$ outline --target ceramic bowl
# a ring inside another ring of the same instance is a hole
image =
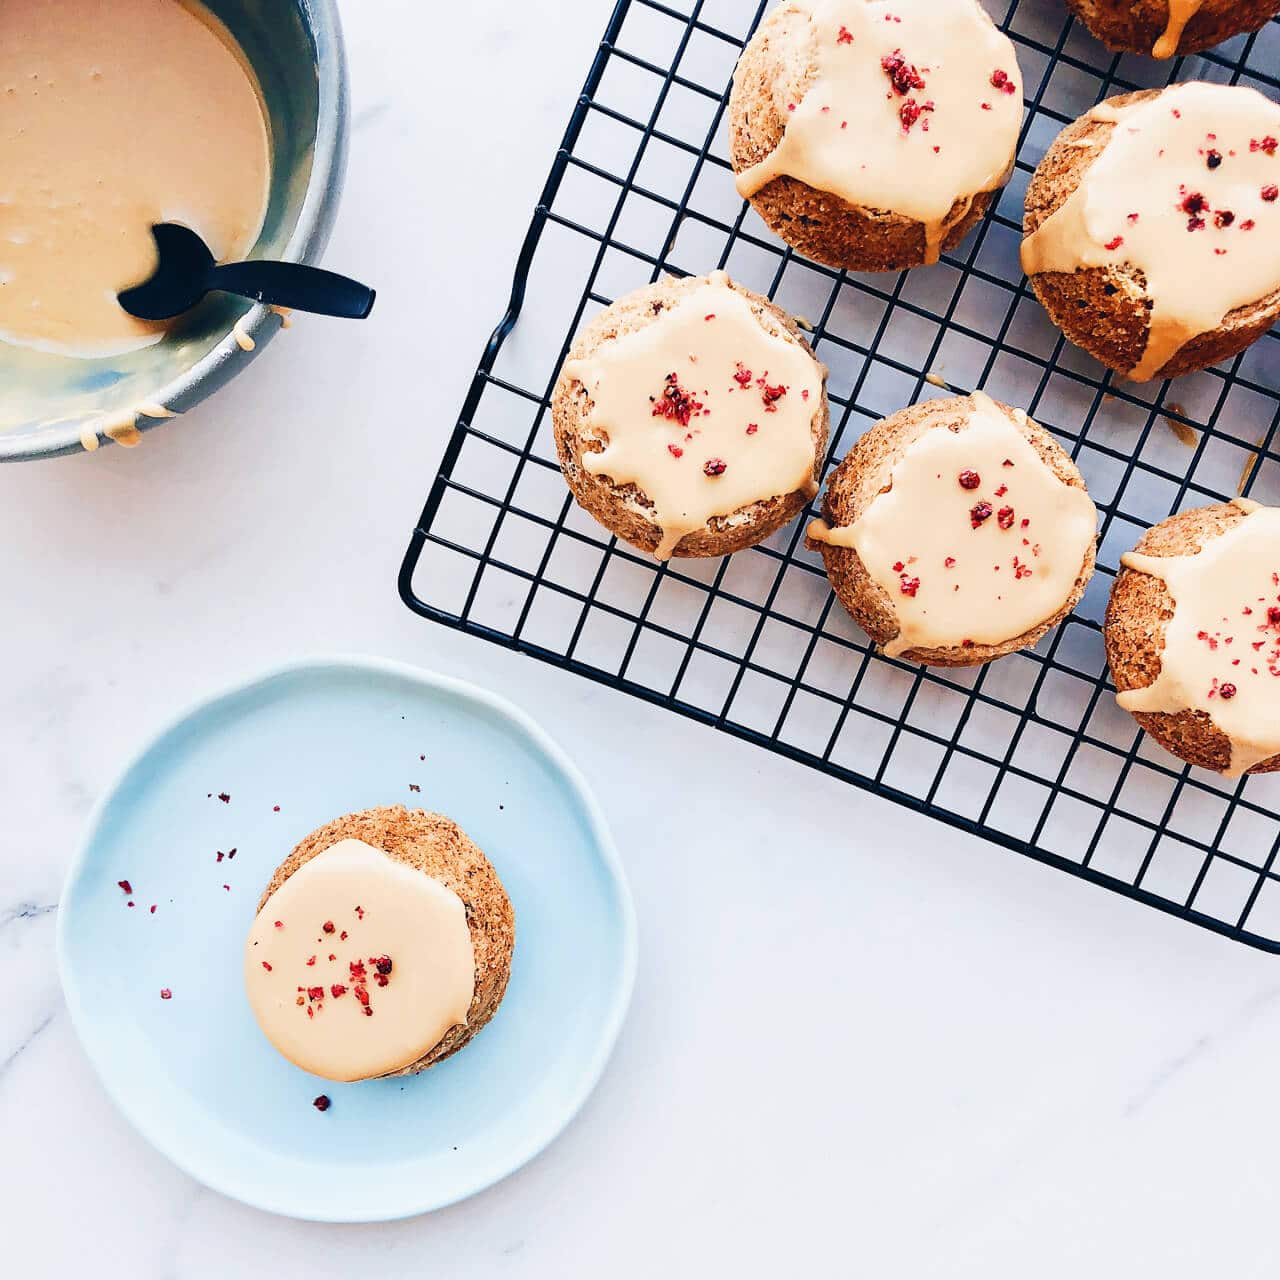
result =
[[[79,451],[111,440],[110,431],[121,423],[133,423],[139,405],[181,415],[221,387],[252,360],[281,327],[281,319],[265,307],[223,295],[211,295],[157,345],[121,356],[90,360],[47,354],[0,343],[0,384],[6,389],[0,408],[0,461],[46,457]],[[266,222],[251,256],[303,262],[317,262],[329,237],[344,177],[349,116],[347,69],[336,0],[205,0],[236,37],[259,78],[269,114],[273,156],[272,186]],[[137,414],[136,427],[142,432],[171,419]],[[233,332],[237,325],[255,343],[252,351],[243,349]]]

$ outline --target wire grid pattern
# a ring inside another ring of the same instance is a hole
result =
[[[1207,54],[1166,63],[1108,53],[1068,16],[1059,0],[984,0],[1017,48],[1027,107],[1015,177],[979,229],[939,265],[893,276],[844,274],[805,260],[776,239],[734,191],[724,120],[736,57],[772,0],[618,0],[521,253],[509,309],[489,344],[401,569],[400,592],[413,610],[657,703],[1235,939],[1280,952],[1280,774],[1228,782],[1206,771],[1180,767],[1115,706],[1099,628],[1119,557],[1149,525],[1176,511],[1240,494],[1280,502],[1280,335],[1274,332],[1230,364],[1161,386],[1124,384],[1062,339],[1030,293],[1018,261],[1026,182],[1057,131],[1104,96],[1194,78],[1252,85],[1280,99],[1280,20]],[[799,316],[831,374],[832,468],[870,423],[920,399],[978,388],[1025,408],[1072,452],[1103,515],[1098,571],[1077,613],[1032,650],[976,670],[925,669],[878,656],[831,595],[818,557],[804,549],[802,519],[758,547],[723,560],[659,563],[611,537],[571,501],[557,465],[548,403],[572,335],[611,300],[663,274],[701,274],[718,266]]]

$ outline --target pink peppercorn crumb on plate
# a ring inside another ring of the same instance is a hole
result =
[[[276,1213],[322,1221],[375,1221],[425,1212],[472,1194],[512,1172],[543,1149],[574,1116],[604,1068],[630,998],[636,945],[632,904],[608,830],[576,769],[527,717],[486,693],[412,668],[364,659],[299,663],[200,704],[156,737],[99,804],[68,877],[59,912],[58,948],[64,992],[78,1034],[111,1097],[139,1131],[186,1172],[222,1193]],[[261,1031],[245,987],[246,949],[260,906],[274,902],[270,964],[342,963],[350,978],[326,975],[324,1017],[377,1026],[426,974],[440,979],[442,1040],[428,1027],[406,1019],[402,1044],[378,1044],[358,1062],[327,1060],[325,1047],[276,1037],[322,1076],[295,1066]],[[375,916],[395,895],[333,906],[332,935],[307,912],[336,885],[340,895],[389,851],[413,860],[395,865],[421,879],[426,912],[439,923],[439,955],[427,956]],[[310,928],[309,938],[349,938],[325,950],[290,948]],[[451,962],[465,951],[471,956],[473,983]],[[362,985],[374,1014],[356,1014]],[[468,888],[484,860],[494,874]],[[520,929],[511,954],[511,909]],[[324,874],[301,883],[309,864]],[[448,811],[458,826],[423,809]]]

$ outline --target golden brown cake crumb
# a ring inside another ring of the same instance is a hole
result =
[[[1164,57],[1199,52],[1242,33],[1257,31],[1280,12],[1280,0],[1067,0],[1068,6],[1086,27],[1110,49]]]

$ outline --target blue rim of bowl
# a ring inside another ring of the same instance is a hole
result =
[[[297,222],[281,256],[282,260],[314,264],[320,259],[331,234],[345,177],[350,119],[350,94],[347,61],[337,0],[297,0],[315,43],[318,84],[317,126],[311,174]],[[265,304],[254,304],[237,327],[255,342],[253,351],[242,350],[232,329],[199,361],[176,378],[146,394],[149,402],[167,407],[173,418],[151,418],[139,413],[136,428],[142,433],[176,420],[227,383],[257,357],[283,325]],[[10,439],[0,430],[0,463],[47,458],[83,452],[82,436],[95,431],[101,445],[114,443],[103,431],[115,415],[106,415],[98,425],[90,418],[57,423],[33,437]]]
[[[464,681],[404,663],[358,655],[307,657],[270,669],[198,699],[162,725],[122,767],[96,801],[66,875],[59,903],[66,901],[70,886],[82,875],[107,807],[130,775],[158,745],[189,721],[225,700],[293,675],[335,668],[400,677],[483,706],[509,722],[560,770],[571,786],[589,822],[601,858],[615,884],[622,925],[622,970],[620,986],[590,1061],[585,1064],[577,1092],[561,1116],[512,1153],[510,1159],[482,1171],[447,1196],[415,1205],[401,1205],[380,1216],[355,1219],[332,1214],[305,1214],[261,1199],[247,1200],[236,1189],[202,1173],[187,1152],[174,1145],[164,1125],[125,1101],[107,1078],[100,1074],[90,1044],[80,991],[72,980],[67,960],[66,915],[60,909],[55,933],[59,979],[73,1028],[109,1099],[138,1133],[185,1174],[222,1195],[255,1208],[298,1220],[332,1223],[394,1221],[430,1213],[468,1199],[516,1173],[554,1143],[571,1124],[597,1086],[616,1045],[631,1002],[639,959],[635,908],[626,873],[605,816],[584,776],[564,750],[525,712],[501,696]]]

